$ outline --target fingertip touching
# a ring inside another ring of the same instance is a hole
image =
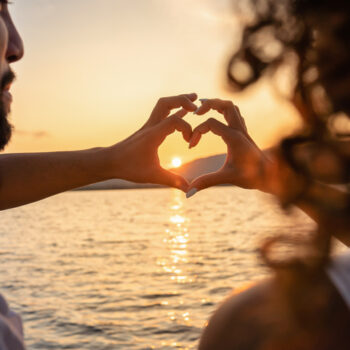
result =
[[[222,172],[218,171],[218,172],[211,173],[204,175],[201,176],[193,180],[190,184],[188,188],[188,192],[195,188],[196,189],[196,193],[207,188],[224,183],[224,180]]]
[[[210,106],[209,99],[200,99],[199,101],[201,102],[201,106],[198,107],[194,113],[194,114],[198,115],[202,115],[206,113],[210,110]]]
[[[186,194],[186,198],[188,199],[195,195],[198,191],[198,190],[197,188],[193,188],[189,190],[188,190]]]
[[[157,183],[167,186],[171,187],[176,188],[186,193],[188,190],[189,184],[187,180],[181,176],[163,168],[160,168],[157,173]]]
[[[188,181],[182,177],[174,174],[174,180],[173,187],[174,187],[186,193],[187,193],[189,185]]]

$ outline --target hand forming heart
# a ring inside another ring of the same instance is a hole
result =
[[[203,175],[192,181],[187,193],[188,198],[194,195],[197,191],[202,190],[211,186],[222,184],[232,184],[240,187],[253,189],[254,188],[264,190],[265,186],[264,174],[264,170],[270,161],[255,143],[248,133],[244,120],[240,113],[239,109],[230,101],[225,101],[217,99],[203,99],[201,107],[194,113],[202,115],[212,109],[217,111],[223,115],[228,125],[226,125],[212,118],[209,119],[194,129],[190,142],[190,148],[196,146],[199,142],[202,135],[210,131],[221,137],[227,146],[227,156],[224,165],[216,172]]]
[[[160,165],[158,154],[158,149],[168,135],[172,134],[176,130],[182,132],[184,140],[189,142],[192,134],[192,129],[190,125],[182,119],[189,111],[195,111],[198,107],[192,102],[197,99],[197,95],[193,93],[176,96],[161,98],[154,108],[149,119],[142,128],[125,140],[109,148],[113,161],[112,178],[119,178],[140,183],[153,183],[165,185],[177,188],[186,192],[189,185],[186,179],[180,176],[162,168]],[[169,116],[171,110],[182,107],[183,108],[174,114]]]
[[[171,97],[161,98],[156,105],[149,119],[141,129],[125,140],[111,147],[114,164],[112,177],[120,178],[139,183],[154,183],[166,185],[186,191],[191,191],[192,196],[196,191],[218,184],[228,183],[247,188],[257,188],[259,176],[263,164],[267,159],[248,134],[244,121],[237,107],[231,102],[217,99],[209,100],[201,100],[202,104],[199,108],[193,103],[197,98],[197,94],[187,94]],[[157,151],[167,136],[176,130],[182,132],[184,139],[189,142],[190,148],[198,144],[202,135],[210,131],[221,137],[227,145],[228,151],[225,164],[219,171],[201,176],[195,180],[189,185],[186,179],[161,167]],[[191,126],[182,119],[190,110],[198,115],[203,115],[212,109],[223,114],[228,124],[227,126],[212,118],[203,123],[192,131]],[[174,114],[169,116],[171,109],[183,108]]]

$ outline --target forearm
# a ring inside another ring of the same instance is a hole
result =
[[[0,210],[8,209],[37,201],[55,194],[86,185],[108,179],[110,176],[106,170],[107,158],[105,149],[101,148],[90,149],[90,150],[63,152],[16,154],[4,154],[0,156]]]

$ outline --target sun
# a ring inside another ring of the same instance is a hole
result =
[[[181,158],[177,157],[176,157],[172,158],[172,159],[171,163],[174,168],[177,168],[181,166],[182,165],[182,161]]]

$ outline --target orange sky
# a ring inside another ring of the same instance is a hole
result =
[[[288,133],[297,120],[295,112],[288,104],[276,100],[266,84],[261,84],[242,95],[234,95],[224,88],[225,63],[238,36],[237,25],[231,6],[231,0],[116,0],[38,0],[24,1],[18,0],[9,6],[25,44],[26,53],[22,61],[14,65],[18,78],[13,88],[14,99],[12,121],[17,130],[7,152],[24,152],[80,149],[98,146],[105,146],[118,142],[142,126],[159,97],[181,93],[194,92],[205,98],[216,97],[233,99],[240,107],[252,135],[262,147],[271,145],[281,133]],[[205,136],[198,147],[189,151],[179,135],[170,136],[160,150],[160,155],[163,165],[168,164],[173,156],[180,156],[185,161],[226,151],[221,140],[213,136]],[[192,115],[185,118],[194,126],[206,118]]]

